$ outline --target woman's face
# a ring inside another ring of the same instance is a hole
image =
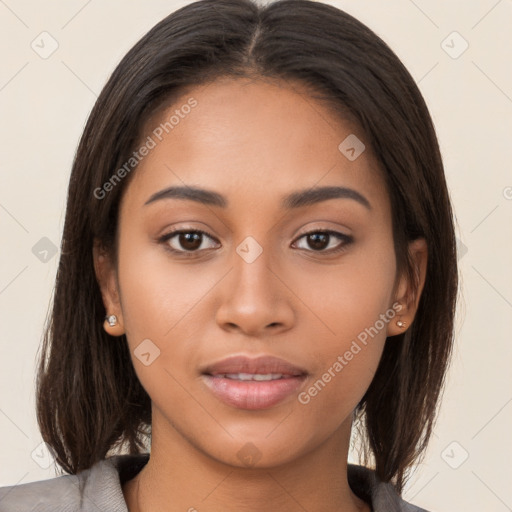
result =
[[[283,83],[227,79],[189,90],[153,124],[143,140],[149,147],[125,191],[120,208],[117,275],[109,274],[109,284],[119,289],[119,304],[108,291],[104,296],[108,313],[116,313],[126,334],[137,376],[152,400],[153,442],[182,442],[219,461],[238,466],[270,467],[292,460],[324,445],[326,440],[347,439],[353,411],[371,383],[387,337],[399,333],[397,318],[407,319],[408,311],[397,306],[407,284],[400,280],[394,295],[396,269],[390,206],[384,182],[358,129],[334,116],[326,106],[309,97],[305,89]],[[230,356],[247,357],[228,366],[214,366]],[[262,356],[276,357],[288,363],[283,366],[274,361],[253,360]],[[176,186],[182,192],[162,192]]]

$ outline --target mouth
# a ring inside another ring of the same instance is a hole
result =
[[[203,380],[210,392],[218,399],[224,403],[235,408],[251,410],[266,409],[278,404],[297,391],[304,381],[307,375],[307,371],[282,359],[271,356],[263,356],[256,358],[250,358],[243,356],[234,356],[204,368],[201,373]]]
[[[228,374],[216,374],[211,376],[216,377],[242,381],[263,381],[280,380],[280,379],[293,377],[294,375],[275,373],[262,374],[258,373],[230,373]]]

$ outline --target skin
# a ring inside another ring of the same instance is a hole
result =
[[[414,318],[425,277],[427,248],[423,239],[409,244],[419,278],[418,288],[397,273],[393,241],[390,204],[383,179],[369,147],[354,161],[349,161],[337,147],[351,133],[364,142],[365,136],[356,126],[334,115],[327,106],[308,96],[307,90],[297,84],[243,79],[224,79],[188,91],[162,116],[150,120],[153,127],[194,96],[198,104],[141,162],[122,196],[118,229],[119,258],[117,263],[97,244],[94,249],[95,267],[107,313],[118,315],[119,326],[104,328],[115,337],[126,333],[136,374],[152,400],[152,443],[150,460],[140,473],[122,487],[130,512],[203,510],[209,512],[278,510],[282,511],[351,512],[371,509],[351,491],[347,481],[347,459],[353,411],[371,383],[387,338],[405,331]],[[300,391],[308,390],[349,348],[359,333],[370,327],[399,300],[402,310],[307,404],[300,404],[295,393],[272,408],[256,411],[239,410],[218,400],[204,385],[198,369],[233,354],[279,356],[309,371]],[[366,197],[371,209],[350,198],[337,198],[287,211],[281,208],[281,197],[294,191],[329,185],[349,187]],[[225,196],[230,205],[226,208],[180,199],[167,199],[144,204],[154,193],[173,185],[186,185],[211,189]],[[188,258],[165,251],[165,245],[187,252],[179,235],[164,243],[157,240],[172,229],[203,230],[210,234],[197,241],[198,250]],[[253,263],[247,263],[235,250],[248,235],[254,238],[264,251]],[[160,356],[146,367],[133,353],[144,339],[149,339],[160,349]],[[320,250],[304,234],[328,229],[354,237],[351,244],[331,236]],[[250,468],[236,455],[250,441],[261,458]],[[328,254],[329,249],[342,246],[342,252]],[[406,323],[405,329],[395,325],[398,318]]]

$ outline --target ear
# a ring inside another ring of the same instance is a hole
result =
[[[397,312],[396,316],[388,325],[387,336],[394,336],[403,333],[409,328],[413,321],[416,314],[422,291],[425,283],[428,254],[428,248],[424,238],[419,238],[409,243],[409,248],[408,248],[411,261],[413,265],[413,276],[410,276],[408,272],[404,272],[399,281],[394,298],[394,304],[399,303],[400,306],[397,305],[392,308]]]
[[[115,322],[110,322],[105,318],[103,325],[106,332],[113,336],[120,336],[124,334],[124,325],[120,300],[118,282],[115,264],[110,253],[105,249],[97,239],[94,239],[93,248],[93,257],[95,273],[101,292],[102,298],[106,311],[106,317],[116,316]]]

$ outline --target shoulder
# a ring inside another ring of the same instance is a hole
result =
[[[0,487],[0,512],[78,512],[92,510],[108,510],[112,512],[128,512],[122,491],[121,482],[135,471],[139,470],[147,460],[145,456],[119,455],[98,462],[90,468],[75,475],[65,475],[46,480],[4,487]]]
[[[51,479],[21,484],[0,488],[0,511],[11,512],[18,512],[45,511],[55,510],[55,512],[65,511],[69,512],[79,509],[72,505],[80,503],[79,477],[72,475],[67,475]]]
[[[429,512],[426,510],[416,506],[403,500],[391,483],[381,482],[375,472],[365,467],[349,464],[348,467],[348,476],[349,484],[353,491],[360,497],[371,503],[373,512]]]

